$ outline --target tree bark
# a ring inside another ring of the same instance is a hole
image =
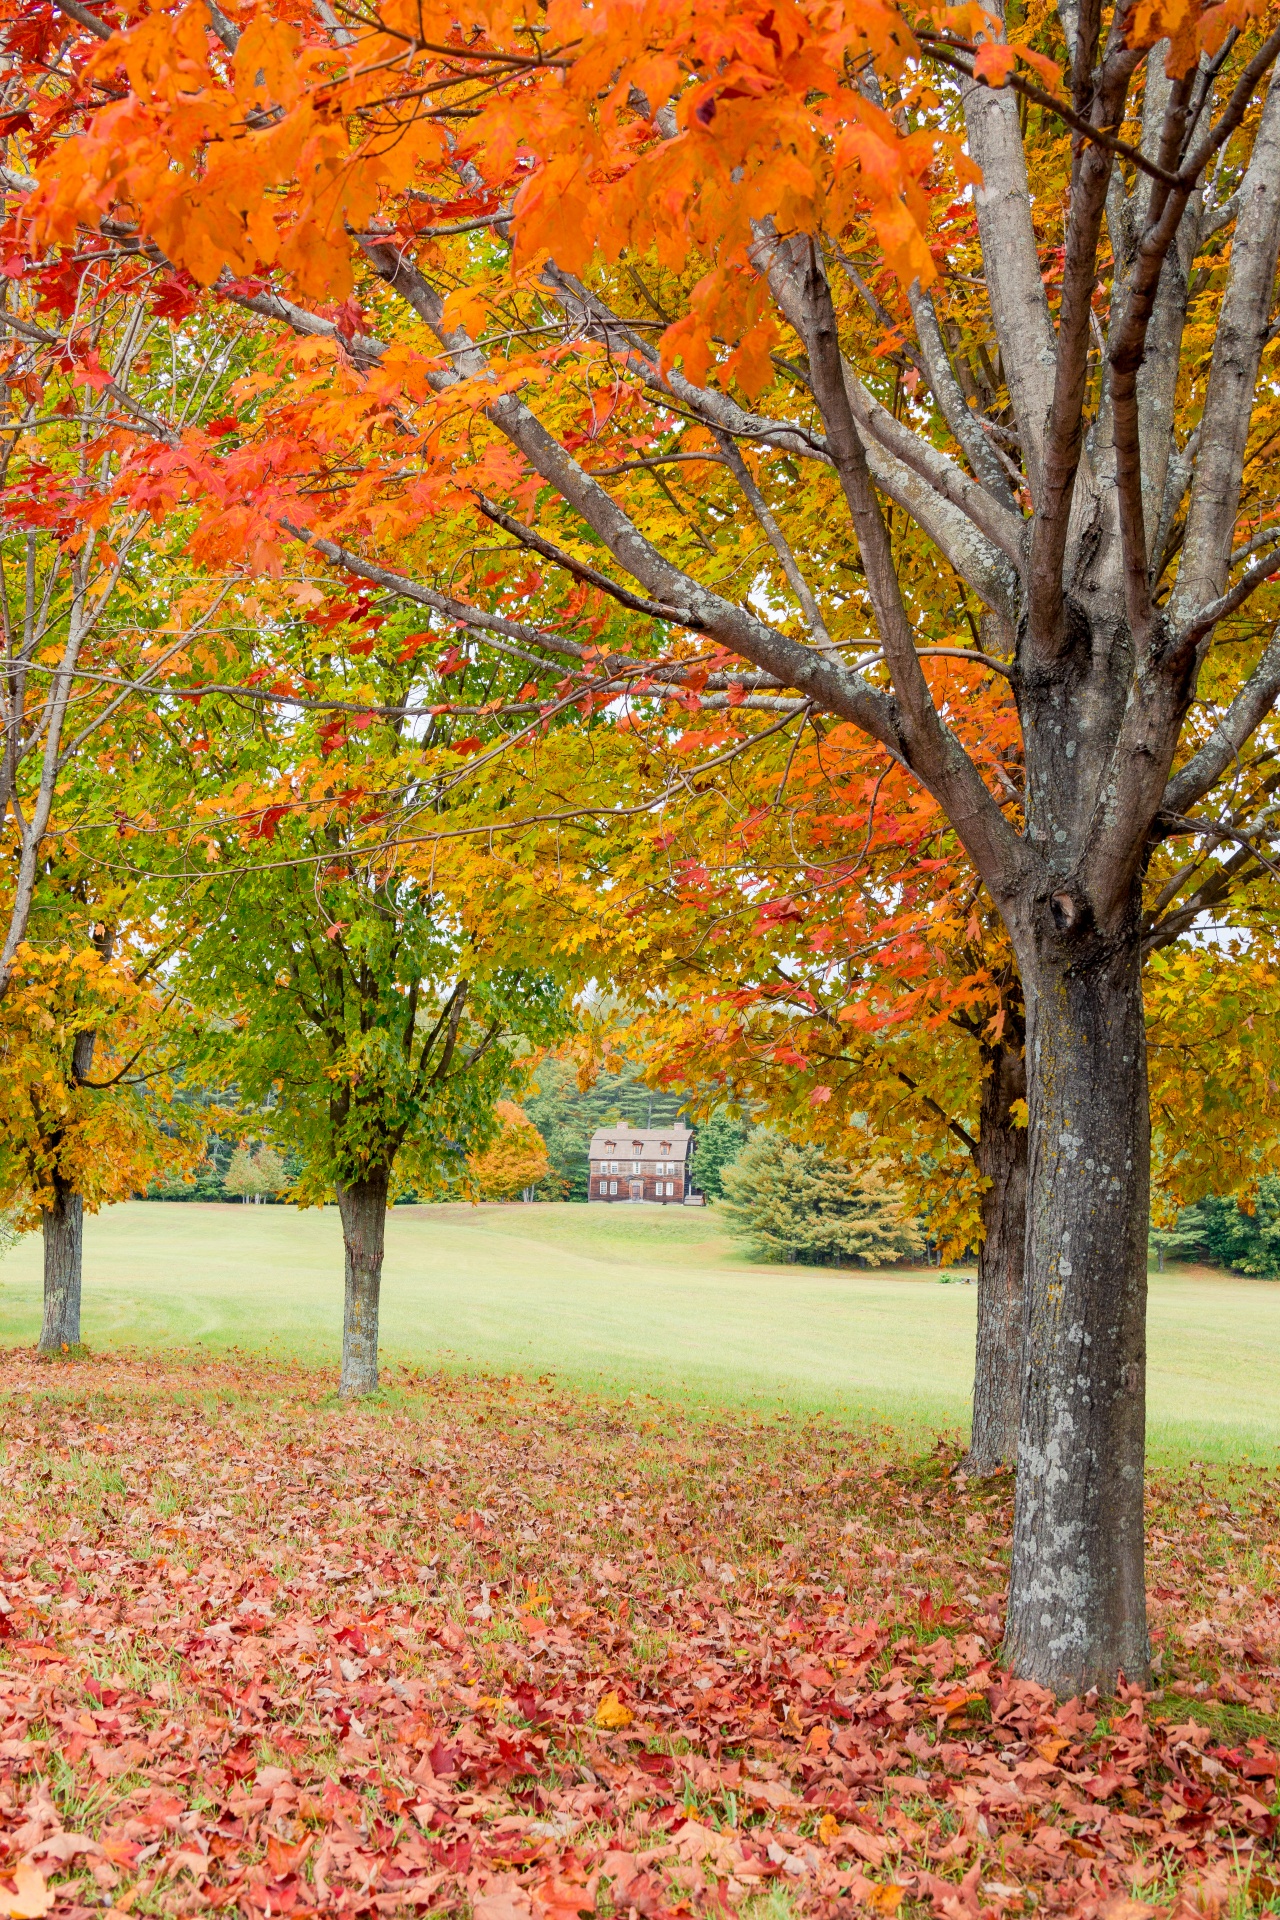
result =
[[[43,1214],[44,1267],[44,1313],[37,1351],[43,1354],[56,1354],[80,1346],[83,1221],[83,1200],[79,1193],[55,1174],[53,1203]]]
[[[1002,1047],[990,1051],[981,1091],[977,1162],[980,1173],[989,1181],[982,1198],[983,1239],[979,1253],[977,1319],[971,1443],[963,1465],[967,1473],[984,1476],[1016,1461],[1021,1399],[1028,1142],[1028,1128],[1015,1125],[1009,1111],[1013,1103],[1025,1097],[1025,1069],[1020,1049]]]
[[[1029,1180],[1024,1317],[1025,1353],[1010,1595],[1004,1658],[1013,1671],[1065,1696],[1095,1688],[1113,1694],[1119,1676],[1142,1681],[1150,1668],[1145,1609],[1143,1514],[1149,1121],[1137,913],[1130,927],[1107,938],[1095,933],[1044,942],[1039,965],[1021,968],[1028,1016]]]
[[[386,1213],[389,1187],[389,1171],[377,1170],[354,1182],[336,1187],[343,1228],[345,1251],[345,1291],[342,1365],[339,1390],[342,1397],[353,1397],[374,1392],[378,1384],[378,1336],[381,1274],[384,1254]]]

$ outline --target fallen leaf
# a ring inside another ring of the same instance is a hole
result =
[[[635,1717],[633,1713],[621,1700],[617,1692],[610,1692],[602,1698],[596,1710],[595,1717],[595,1726],[609,1730],[618,1730],[631,1724]]]
[[[518,1890],[483,1895],[472,1902],[472,1920],[531,1920],[533,1909],[529,1896]]]
[[[8,1916],[8,1920],[40,1920],[54,1907],[56,1896],[48,1887],[44,1875],[33,1866],[23,1863],[18,1866],[14,1875],[16,1892],[10,1894],[0,1887],[0,1915]]]

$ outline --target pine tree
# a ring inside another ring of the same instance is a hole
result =
[[[749,1138],[747,1126],[721,1113],[714,1113],[698,1127],[692,1162],[692,1179],[694,1187],[710,1200],[721,1199],[724,1193],[724,1174],[741,1152]]]
[[[1189,1255],[1202,1245],[1205,1237],[1206,1218],[1201,1206],[1182,1209],[1172,1227],[1152,1227],[1149,1232],[1149,1257],[1154,1255],[1157,1272],[1164,1273],[1166,1256]]]
[[[766,1257],[818,1265],[878,1265],[918,1250],[921,1242],[914,1223],[904,1218],[901,1199],[877,1170],[856,1170],[810,1143],[794,1144],[764,1130],[757,1132],[732,1165],[724,1170],[725,1209],[732,1231],[749,1241],[754,1251]]]

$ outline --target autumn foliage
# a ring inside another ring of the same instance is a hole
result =
[[[876,0],[704,7],[556,0],[533,19],[518,9],[137,4],[10,5],[14,110],[3,126],[14,506],[48,483],[66,511],[28,547],[51,580],[71,554],[70,636],[100,567],[115,591],[122,528],[159,580],[180,548],[201,610],[166,649],[41,659],[64,693],[81,677],[105,712],[126,656],[164,689],[108,768],[122,794],[40,772],[41,826],[14,827],[27,880],[73,817],[174,913],[197,902],[186,979],[205,983],[209,1031],[251,1039],[264,1107],[301,1063],[320,1153],[313,1183],[343,1203],[351,1393],[374,1387],[382,1226],[397,1152],[417,1129],[436,1163],[486,1146],[516,1041],[539,1045],[601,968],[645,1003],[656,1067],[712,1044],[715,1072],[816,1134],[883,1128],[948,1238],[1004,1235],[1007,1435],[1020,1460],[1007,1652],[1016,1672],[1066,1695],[1148,1676],[1142,1506],[1151,1028],[1165,1048],[1155,1077],[1158,1158],[1169,1196],[1203,1183],[1228,1060],[1270,1088],[1269,1044],[1238,1043],[1230,1012],[1269,960],[1277,698],[1274,342],[1280,33],[1249,0],[1119,0],[1115,9],[907,9]],[[723,835],[710,860],[684,845],[673,812],[707,820],[714,788]],[[1204,1048],[1175,1038],[1202,989],[1216,1009]],[[1178,1082],[1195,1079],[1193,1138],[1177,1139]],[[1270,1147],[1234,1154],[1231,1183],[1257,1181]],[[414,935],[433,965],[374,964]],[[9,619],[9,683],[35,670]],[[672,1021],[672,983],[683,970],[699,1004]],[[1221,960],[1174,951],[1211,927]],[[128,619],[154,628],[162,593]]]

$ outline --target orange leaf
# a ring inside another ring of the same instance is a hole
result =
[[[1034,70],[1049,88],[1056,89],[1061,83],[1063,70],[1059,63],[1023,43],[1016,43],[1013,50],[1020,59]]]
[[[985,81],[993,87],[1003,87],[1016,62],[1015,50],[1009,45],[986,42],[980,46],[974,59],[974,72],[976,77]]]

